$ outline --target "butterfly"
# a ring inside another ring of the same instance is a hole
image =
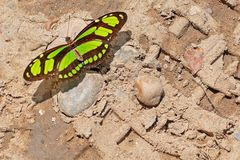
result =
[[[74,77],[80,73],[83,69],[87,69],[95,67],[103,62],[106,57],[109,50],[109,46],[110,42],[113,38],[120,30],[127,21],[127,14],[123,12],[113,12],[104,15],[92,22],[83,29],[72,41],[69,39],[67,40],[67,44],[60,45],[46,51],[41,54],[34,59],[32,61],[27,67],[24,72],[23,78],[28,81],[33,81],[45,79],[49,79],[54,77],[58,79],[68,79]]]

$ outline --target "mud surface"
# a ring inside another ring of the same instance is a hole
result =
[[[0,0],[0,131],[0,159],[22,160],[58,159],[75,160],[142,159],[155,160],[159,159],[168,160],[215,160],[240,160],[240,120],[240,25],[239,20],[240,2],[232,0],[183,0],[148,0],[144,1],[136,0],[116,1],[94,0],[90,1],[86,0]],[[69,36],[73,36],[87,25],[89,21],[112,11],[125,11],[128,15],[128,21],[113,42],[111,51],[112,59],[99,67],[97,71],[88,71],[74,81],[56,83],[50,80],[27,82],[22,77],[24,70],[31,60],[48,48],[64,43],[64,38],[67,34],[66,25],[71,24]],[[84,86],[96,73],[100,78],[90,83],[101,84],[97,91],[92,87],[93,91],[80,100],[89,102],[89,106],[78,109],[82,112],[72,117],[66,116],[76,114],[74,104],[83,89],[79,87],[84,80]],[[68,109],[72,113],[65,113]],[[67,95],[72,95],[70,100]]]

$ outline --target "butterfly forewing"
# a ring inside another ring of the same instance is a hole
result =
[[[102,16],[91,23],[86,27],[75,37],[74,41],[84,41],[90,39],[101,39],[109,41],[113,38],[122,27],[125,23],[127,21],[127,17],[126,13],[122,12],[113,12]]]
[[[25,80],[32,81],[44,79],[47,79],[51,77],[56,76],[57,72],[57,68],[59,61],[63,58],[66,53],[70,51],[70,48],[66,45],[61,45],[48,50],[41,54],[33,60],[32,61],[27,67],[24,72],[23,76]]]

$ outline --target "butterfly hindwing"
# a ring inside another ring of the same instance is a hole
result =
[[[101,58],[102,60],[105,56],[108,50],[109,46],[105,43],[100,40],[93,40],[83,43],[75,48],[77,51],[81,53],[84,58],[84,61],[79,61],[76,56],[73,50],[71,50],[71,46],[64,45],[60,46],[58,46],[49,50],[48,50],[37,57],[29,64],[25,71],[23,76],[25,80],[32,81],[43,79],[47,79],[51,77],[57,77],[60,79],[65,79],[73,77],[79,73],[84,69],[86,68],[88,69],[101,63]]]
[[[74,49],[63,57],[63,58],[59,64],[58,70],[59,72],[59,79],[65,79],[74,77],[79,72],[85,69],[89,69],[96,66],[102,62],[106,56],[110,46],[103,41],[98,39],[95,40],[91,40],[83,43],[79,45]],[[74,50],[78,53],[83,57],[83,61],[79,61],[75,55]],[[61,67],[64,65],[66,67]],[[68,61],[67,63],[64,61]]]

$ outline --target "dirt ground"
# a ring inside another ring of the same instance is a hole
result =
[[[0,0],[0,127],[0,159],[7,160],[57,160],[106,160],[110,159],[119,160],[135,159],[142,160],[201,160],[240,160],[240,134],[240,40],[240,2],[236,0],[133,0],[118,1],[108,0],[40,0]],[[77,79],[58,84],[50,80],[27,82],[22,77],[24,70],[31,60],[48,48],[62,44],[67,33],[66,27],[69,22],[71,36],[79,32],[89,23],[90,19],[94,19],[112,11],[122,11],[127,13],[128,20],[112,44],[111,54],[113,59],[100,67],[100,71],[89,71],[83,74]]]

